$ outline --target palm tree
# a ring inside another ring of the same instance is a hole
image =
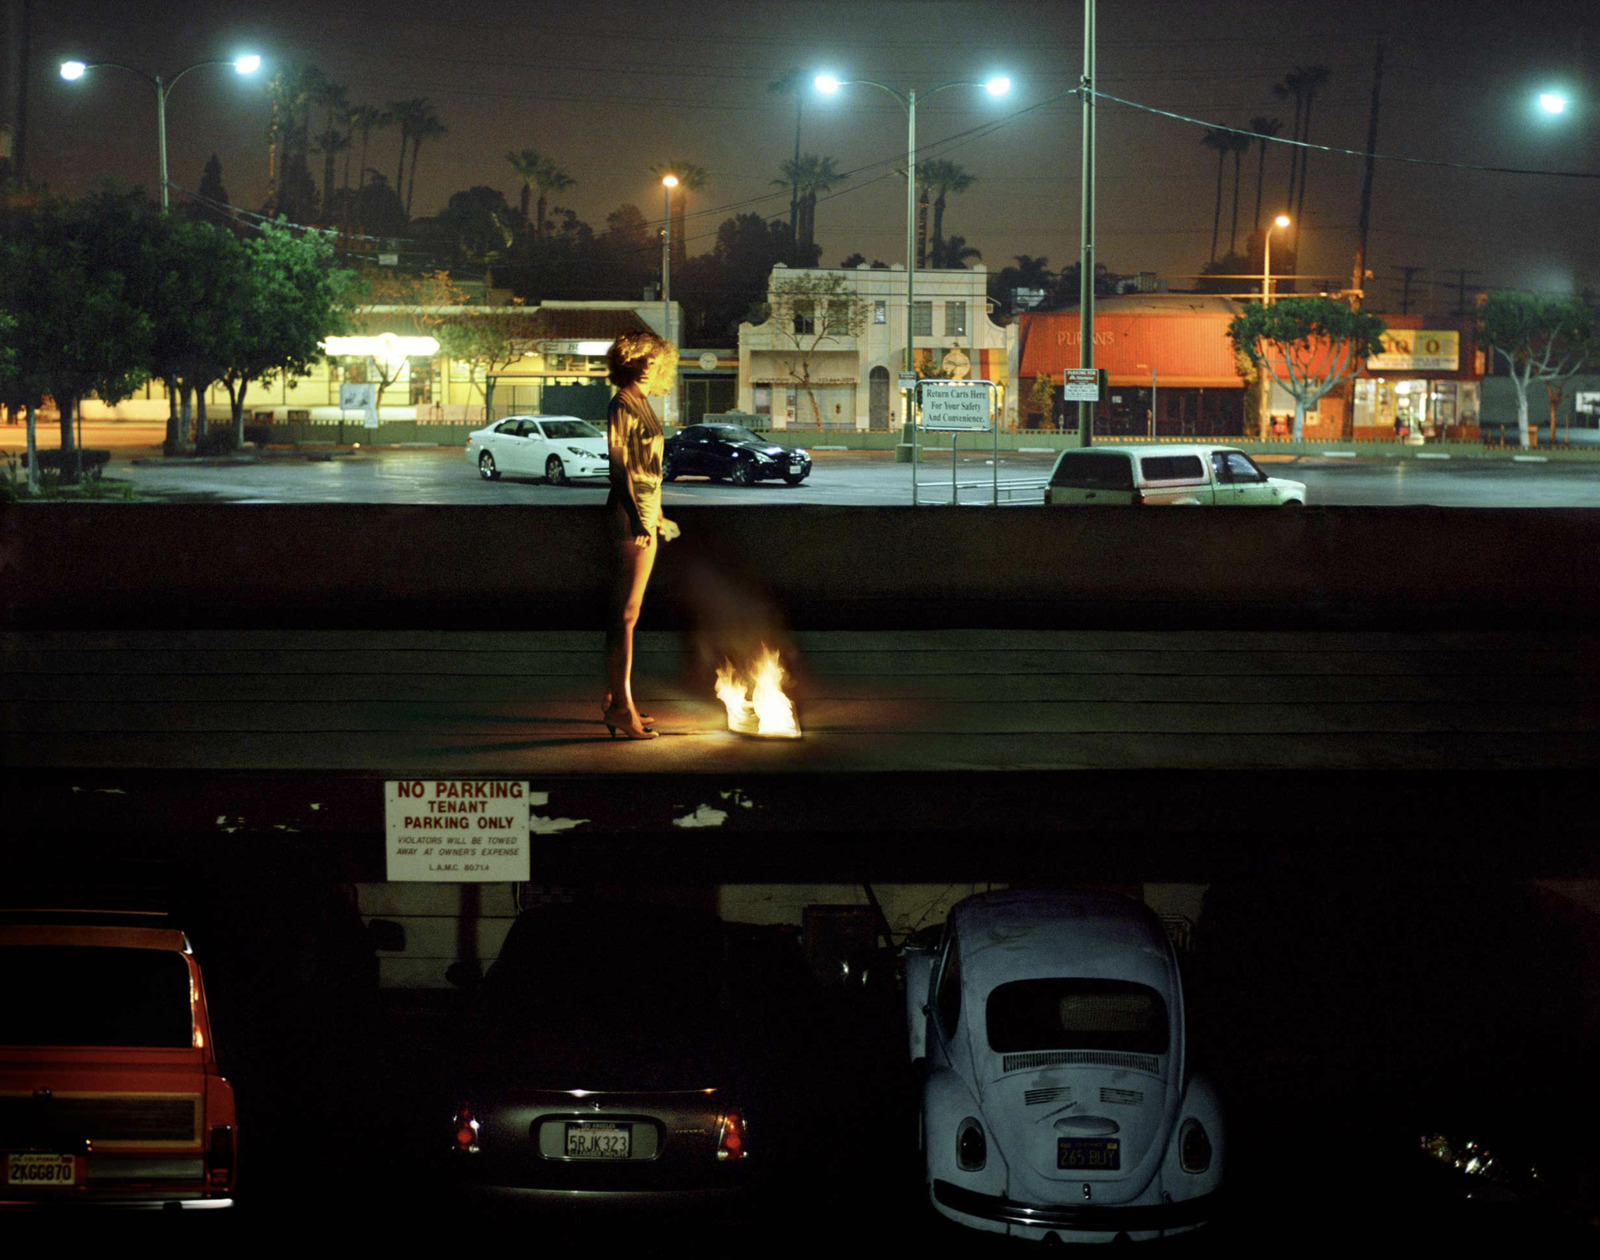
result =
[[[331,217],[333,201],[333,178],[336,154],[349,148],[350,142],[346,132],[337,128],[330,128],[313,138],[315,152],[324,157],[324,182],[322,204],[323,221],[328,222]]]
[[[808,85],[803,67],[794,66],[767,84],[768,93],[781,94],[792,93],[795,100],[795,138],[793,162],[797,168],[801,160],[801,131],[803,102]],[[799,209],[801,193],[798,184],[791,184],[790,238],[793,242],[799,240]]]
[[[533,176],[538,189],[535,220],[534,236],[542,238],[544,234],[547,199],[547,194],[564,191],[578,182],[552,160],[544,158]]]
[[[679,180],[670,197],[672,234],[670,244],[670,261],[673,266],[681,267],[687,260],[686,219],[686,194],[690,191],[699,191],[705,187],[711,177],[708,170],[693,163],[675,159],[666,162],[653,164],[650,169],[659,178],[672,174]]]
[[[1258,176],[1254,220],[1255,229],[1259,230],[1261,223],[1261,212],[1263,192],[1265,154],[1268,146],[1268,140],[1278,135],[1281,129],[1281,120],[1271,116],[1256,116],[1249,121],[1249,129],[1259,140]]]
[[[1202,145],[1217,152],[1218,160],[1213,233],[1210,256],[1210,261],[1216,262],[1220,228],[1220,215],[1224,162],[1226,154],[1232,149],[1232,132],[1220,129],[1208,129],[1202,138]]]
[[[406,213],[410,218],[416,168],[422,141],[446,134],[447,129],[439,119],[431,103],[424,100],[422,109],[413,118],[411,124],[412,158],[406,194]]]
[[[524,229],[530,224],[529,214],[532,190],[537,172],[545,160],[535,149],[525,149],[519,152],[507,152],[506,159],[512,166],[522,183],[519,201],[519,216]]]
[[[323,221],[327,221],[331,213],[335,160],[335,154],[348,146],[348,141],[334,123],[347,115],[350,107],[346,88],[319,74],[310,94],[310,103],[325,110],[324,128],[313,138],[317,150],[324,158],[322,213]]]
[[[1330,73],[1326,66],[1314,65],[1309,67],[1297,67],[1304,97],[1304,115],[1300,140],[1309,144],[1311,112],[1315,97],[1328,80]],[[1298,240],[1303,220],[1303,212],[1309,155],[1310,149],[1302,149],[1299,170],[1299,182],[1293,226],[1296,256],[1298,256]]]
[[[833,186],[848,178],[838,170],[836,158],[807,154],[797,161],[785,161],[781,166],[782,177],[771,181],[774,186],[790,188],[793,192],[792,200],[798,205],[798,236],[794,238],[797,255],[802,255],[814,246],[815,208],[818,194],[830,191]]]
[[[391,102],[387,110],[393,124],[398,125],[400,132],[400,156],[394,188],[398,196],[404,185],[405,160],[411,139],[412,128],[425,112],[432,109],[426,98],[413,98],[408,100]]]
[[[1236,246],[1239,194],[1241,179],[1241,166],[1242,156],[1251,146],[1253,142],[1249,136],[1240,132],[1229,132],[1229,148],[1235,159],[1235,179],[1234,183],[1229,255],[1236,253]]]
[[[942,222],[948,194],[965,192],[974,182],[976,178],[952,162],[940,158],[922,163],[918,170],[924,188],[933,194],[932,266],[937,267],[961,264],[947,248],[942,235]]]
[[[981,250],[967,245],[965,236],[954,234],[940,243],[939,258],[943,266],[949,268],[964,268],[969,260],[981,260]]]
[[[1286,209],[1293,205],[1301,151],[1298,145],[1304,108],[1304,88],[1301,69],[1297,68],[1285,76],[1284,80],[1273,86],[1273,92],[1280,101],[1294,100],[1294,114],[1292,122],[1291,139],[1297,143],[1291,147],[1288,189],[1284,204]]]

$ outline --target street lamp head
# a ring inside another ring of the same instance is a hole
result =
[[[242,75],[252,74],[261,67],[261,56],[254,54],[246,54],[236,59],[233,63],[235,70]]]
[[[1274,220],[1274,224],[1280,228],[1285,228],[1289,226],[1290,220],[1288,216],[1283,214],[1278,214]]]
[[[832,94],[837,92],[842,85],[841,81],[835,76],[831,74],[819,74],[814,79],[814,86],[817,91],[824,94]]]
[[[69,60],[62,63],[60,67],[60,75],[63,80],[74,81],[81,78],[85,73],[88,67],[85,63],[79,60]]]
[[[662,184],[669,189],[679,185],[679,178],[672,174],[667,174],[662,179]]]
[[[1009,92],[1011,87],[1011,80],[1006,76],[993,76],[984,83],[985,90],[992,96],[1003,96]]]
[[[1566,95],[1558,91],[1547,91],[1539,94],[1538,103],[1541,110],[1545,113],[1553,116],[1565,113],[1568,103]]]

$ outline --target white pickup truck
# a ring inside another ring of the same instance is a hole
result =
[[[1065,506],[1217,505],[1302,507],[1306,502],[1306,486],[1301,482],[1267,476],[1242,450],[1223,446],[1195,445],[1165,445],[1157,446],[1098,446],[1063,451],[1056,463],[1044,498],[1046,505]]]

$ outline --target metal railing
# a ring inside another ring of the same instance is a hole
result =
[[[997,494],[1002,506],[1013,506],[1025,503],[1042,503],[1044,490],[1048,484],[1048,478],[1003,479],[997,483],[991,479],[957,482],[953,488],[956,492],[953,505],[972,504],[992,504]],[[919,501],[930,506],[952,505],[952,500],[939,498],[941,489],[950,488],[949,483],[928,480],[919,489]],[[963,500],[960,495],[971,491],[971,498]]]

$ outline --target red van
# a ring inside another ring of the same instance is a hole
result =
[[[99,1205],[201,1208],[232,1206],[236,1172],[237,1140],[233,1090],[217,1065],[200,969],[184,934],[159,915],[30,913],[0,915],[0,970],[6,994],[0,1005],[0,1208]]]

